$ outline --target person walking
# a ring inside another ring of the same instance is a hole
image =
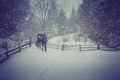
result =
[[[44,49],[46,53],[47,50],[47,38],[46,34],[43,34],[42,37],[42,52]]]
[[[40,47],[41,49],[42,41],[42,34],[37,34],[37,39],[36,43],[37,47]]]

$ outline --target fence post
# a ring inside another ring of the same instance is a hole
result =
[[[7,59],[9,58],[8,49],[8,44],[6,40],[5,45],[6,52],[5,52]]]
[[[19,40],[18,43],[19,52],[21,52],[21,44]]]
[[[81,51],[81,45],[79,45],[79,51]]]
[[[98,41],[97,44],[97,50],[100,50],[100,45]]]
[[[31,47],[31,37],[29,37],[29,47]]]
[[[64,48],[64,44],[62,44],[62,47],[61,49],[63,52]]]

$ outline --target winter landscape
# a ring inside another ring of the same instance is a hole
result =
[[[0,80],[120,80],[120,0],[0,0]]]

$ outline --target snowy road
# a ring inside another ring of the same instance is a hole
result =
[[[24,50],[20,53],[18,53],[14,55],[12,55],[10,59],[1,64],[0,65],[0,80],[120,80],[120,53],[118,50],[117,52],[113,51],[84,51],[80,52],[70,51],[62,51],[55,49],[48,49],[48,51],[47,52],[43,52],[39,49],[34,46],[31,47],[33,48],[28,48]]]

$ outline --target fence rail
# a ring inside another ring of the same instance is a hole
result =
[[[7,45],[4,52],[0,53],[0,63],[8,59],[9,59],[9,57],[13,54],[20,52],[21,52],[22,48],[26,47],[27,46],[31,47],[31,38],[30,36],[29,40],[21,41],[23,42],[18,41],[18,44],[15,44],[17,45],[11,48],[8,48]]]
[[[85,51],[90,50],[97,50],[101,49],[106,48],[106,47],[99,44],[93,45],[73,45],[59,44],[49,44],[48,42],[47,47],[50,48],[57,49],[61,49],[62,51],[67,50],[73,50],[82,51],[87,50]]]

